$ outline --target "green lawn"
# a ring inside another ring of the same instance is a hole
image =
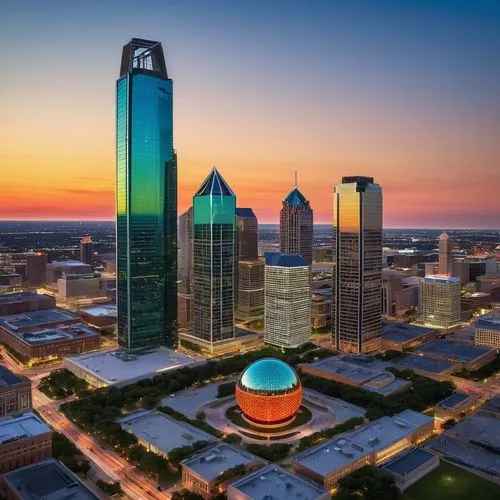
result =
[[[482,500],[498,500],[500,497],[500,486],[481,477],[446,462],[442,461],[440,466],[406,490],[403,496],[403,500],[470,500],[473,498],[479,498]]]

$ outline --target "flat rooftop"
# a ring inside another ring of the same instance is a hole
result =
[[[398,369],[402,369],[419,370],[437,375],[445,372],[455,365],[455,363],[448,361],[432,359],[421,356],[409,354],[405,356],[397,359],[391,360],[391,364]]]
[[[33,412],[27,412],[22,414],[5,417],[0,420],[0,445],[3,445],[9,442],[30,437],[32,437],[51,432],[48,426],[41,421]]]
[[[423,465],[428,462],[435,459],[436,455],[420,448],[416,448],[395,458],[390,461],[383,466],[384,469],[399,477],[404,478],[409,474]]]
[[[72,320],[77,320],[77,317],[72,313],[66,310],[60,309],[50,309],[44,310],[31,311],[18,314],[9,315],[0,317],[0,326],[12,332],[17,332],[28,328],[41,327],[44,325]]]
[[[76,323],[68,325],[62,325],[57,327],[38,330],[25,333],[17,333],[14,335],[32,346],[83,338],[95,336],[100,334],[83,323]]]
[[[500,424],[499,420],[489,415],[481,413],[480,411],[469,416],[446,432],[447,435],[461,439],[467,439],[473,444],[478,444],[494,448],[500,454]]]
[[[72,363],[110,385],[122,383],[131,380],[136,380],[199,362],[198,360],[183,354],[164,348],[158,348],[136,354],[132,354],[122,350],[118,350],[80,355],[66,358]]]
[[[13,293],[5,294],[0,295],[0,304],[6,304],[22,302],[27,302],[35,300],[43,300],[50,301],[53,299],[46,295],[35,293],[37,292],[17,292]]]
[[[379,370],[374,370],[368,367],[361,366],[344,361],[344,359],[337,356],[333,356],[303,365],[306,366],[311,367],[329,374],[341,376],[358,383],[363,383],[368,381],[381,373]]]
[[[470,395],[466,393],[457,392],[446,398],[436,405],[440,407],[449,409],[453,409],[471,397]]]
[[[498,396],[495,396],[489,400],[480,408],[493,413],[497,413],[500,417],[500,395],[496,395]]]
[[[382,330],[382,339],[401,343],[418,340],[418,339],[435,331],[434,329],[402,323],[388,323],[383,325]]]
[[[456,277],[441,275],[427,275],[424,277],[424,281],[428,283],[447,284],[460,284],[461,282],[460,278]]]
[[[392,417],[385,416],[369,423],[355,430],[341,434],[336,438],[304,452],[292,457],[293,461],[324,477],[329,475],[334,471],[342,468],[375,451],[380,451],[411,434],[418,428],[433,421],[432,417],[410,410],[406,410]]]
[[[253,499],[258,499],[287,500],[291,499],[304,500],[313,500],[321,496],[326,494],[326,490],[322,487],[274,464],[270,465],[244,477],[229,486],[235,489]]]
[[[479,346],[442,339],[437,339],[423,344],[416,349],[417,352],[430,356],[438,356],[462,362],[470,362],[492,351],[491,348]]]
[[[221,444],[193,456],[183,461],[183,465],[189,468],[209,482],[215,479],[221,474],[227,470],[239,465],[248,465],[252,463],[261,461],[263,460],[241,449],[236,448],[226,444]]]
[[[80,312],[84,313],[91,316],[98,317],[106,317],[110,316],[117,317],[117,306],[113,304],[108,305],[102,305],[85,308],[81,309]]]
[[[500,330],[500,313],[483,316],[478,319],[475,324],[476,328],[480,328],[494,330]]]
[[[17,491],[24,500],[59,500],[72,498],[70,500],[98,500],[98,497],[91,492],[78,478],[76,475],[55,459],[50,459],[45,461],[24,467],[4,474],[4,480],[11,485],[13,490]]]
[[[190,445],[198,441],[203,441],[214,442],[218,440],[215,437],[193,426],[183,422],[178,421],[159,411],[138,411],[118,419],[123,429],[134,434],[139,439],[145,441],[160,450],[166,454],[174,448]]]
[[[6,387],[17,384],[24,380],[15,374],[6,367],[0,364],[0,388]]]
[[[85,266],[90,267],[90,265],[85,263],[81,261],[73,260],[67,260],[65,261],[51,261],[53,262],[46,264],[49,266],[56,267],[61,268],[59,267],[78,266]]]

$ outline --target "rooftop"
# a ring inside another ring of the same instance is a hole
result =
[[[63,325],[56,327],[37,330],[25,333],[15,333],[16,337],[31,345],[37,345],[49,343],[65,341],[79,338],[96,336],[98,333],[83,323],[75,323],[68,325]]]
[[[447,409],[453,409],[471,397],[469,394],[457,392],[439,402],[436,406]]]
[[[194,196],[211,196],[215,195],[222,196],[235,196],[233,192],[221,175],[214,166],[210,173]]]
[[[237,207],[236,210],[236,215],[240,217],[249,217],[256,218],[256,217],[252,209],[250,208],[245,208]]]
[[[303,257],[298,254],[283,254],[279,252],[265,252],[265,263],[267,266],[284,267],[301,267],[308,266],[307,262]]]
[[[286,204],[293,207],[310,208],[310,203],[297,187],[294,187],[289,193],[284,200]]]
[[[117,306],[113,304],[105,304],[107,305],[102,305],[84,308],[79,311],[90,316],[98,317],[109,316],[117,316]]]
[[[33,412],[27,412],[22,414],[5,417],[0,420],[0,446],[10,442],[51,432],[48,426],[43,423]]]
[[[416,340],[421,337],[429,334],[435,331],[434,329],[402,323],[387,323],[383,325],[382,332],[382,338],[385,340],[389,340],[400,343],[408,342]]]
[[[81,261],[73,260],[68,260],[66,261],[51,261],[53,262],[46,264],[49,266],[61,268],[67,267],[80,266],[91,267],[90,265],[85,263]]]
[[[488,447],[491,451],[495,450],[496,453],[500,454],[500,427],[498,419],[480,411],[471,415],[447,431],[447,435],[461,439],[465,438],[473,444],[478,444],[483,447]]]
[[[131,381],[136,380],[195,363],[197,360],[186,355],[175,352],[165,348],[158,348],[136,354],[129,353],[126,351],[118,350],[80,355],[66,358],[72,363],[98,378],[108,385],[123,384]]]
[[[406,410],[392,417],[386,416],[373,421],[355,430],[341,434],[336,438],[297,455],[291,459],[321,476],[326,476],[339,469],[373,452],[382,450],[411,434],[418,428],[433,421],[432,417],[410,410]]]
[[[498,396],[495,396],[489,400],[483,405],[481,409],[484,410],[494,413],[498,414],[500,418],[500,395],[496,395]]]
[[[17,292],[13,293],[4,294],[0,295],[0,304],[7,304],[21,302],[26,302],[34,300],[41,300],[52,301],[52,298],[46,295],[35,293],[37,292]]]
[[[460,278],[450,276],[442,275],[426,275],[424,279],[426,283],[450,284],[460,284],[461,282]]]
[[[70,500],[97,500],[98,498],[80,481],[76,475],[55,459],[50,459],[45,461],[14,470],[4,474],[4,480],[25,500],[60,500],[72,498]]]
[[[292,499],[303,500],[313,500],[321,496],[326,494],[326,490],[322,487],[303,478],[289,471],[274,464],[271,464],[251,474],[247,475],[230,485],[230,488],[233,488],[253,499],[292,500]]]
[[[70,320],[77,320],[77,317],[71,312],[61,309],[48,309],[46,310],[39,310],[4,316],[0,316],[0,326],[12,332],[16,332],[22,330],[59,322],[64,322]]]
[[[409,354],[401,358],[391,360],[391,364],[398,369],[413,369],[431,373],[434,374],[440,374],[454,367],[455,363],[448,361],[432,359],[421,356]]]
[[[467,362],[474,360],[492,351],[491,348],[474,345],[443,339],[438,339],[423,344],[416,349],[421,354],[432,356],[439,356],[456,361]]]
[[[15,374],[6,367],[2,365],[0,365],[0,388],[9,386],[14,385],[19,383],[23,380],[19,376]]]
[[[213,442],[217,441],[215,437],[191,425],[178,421],[159,411],[138,411],[121,418],[118,421],[124,429],[132,433],[139,439],[145,441],[165,454],[175,448],[192,444],[198,441],[204,441]]]
[[[492,314],[483,316],[479,318],[476,322],[476,328],[481,328],[495,330],[500,330],[500,313],[494,313]]]
[[[426,463],[436,458],[436,455],[420,448],[415,448],[391,460],[382,467],[384,469],[399,477],[403,478],[410,473]]]
[[[248,465],[255,462],[262,461],[259,458],[241,449],[233,447],[227,444],[223,443],[193,456],[187,459],[183,462],[183,466],[188,467],[207,481],[211,481],[215,479],[221,474],[227,470],[239,465]]]

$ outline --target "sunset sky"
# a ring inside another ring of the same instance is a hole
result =
[[[179,213],[189,207],[192,195],[215,164],[237,194],[238,206],[252,206],[261,222],[277,222],[282,200],[293,185],[294,170],[298,170],[299,186],[315,210],[315,222],[331,222],[332,187],[345,175],[370,175],[382,186],[384,195],[384,223],[386,227],[500,228],[500,1],[466,0],[309,0],[148,0],[144,2],[121,0],[18,0],[1,3],[0,22],[0,219],[112,219],[114,215],[115,127],[115,81],[118,75],[122,47],[132,36],[162,41],[169,74],[174,80],[174,141],[179,160]]]

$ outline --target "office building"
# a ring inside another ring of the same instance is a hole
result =
[[[107,282],[101,279],[101,275],[99,273],[77,274],[71,274],[63,273],[62,277],[57,280],[57,297],[63,301],[69,301],[81,299],[92,299],[107,296]]]
[[[193,262],[193,209],[191,206],[188,210],[179,216],[178,243],[179,241],[178,264],[178,275],[179,283],[178,292],[190,293],[192,284]]]
[[[450,276],[452,272],[452,268],[451,249],[452,243],[450,238],[447,233],[443,232],[439,237],[439,275],[444,276]]]
[[[177,344],[176,328],[177,320],[177,160],[173,145],[173,125],[172,80],[168,77],[162,46],[159,42],[134,38],[123,47],[120,74],[116,84],[116,122],[117,182],[116,186],[117,220],[117,281],[118,341],[120,346],[130,350],[162,345],[173,347]]]
[[[91,266],[93,265],[93,242],[90,236],[86,235],[81,239],[80,244],[80,260],[85,263]]]
[[[49,309],[0,317],[0,341],[18,353],[23,363],[29,366],[38,362],[61,358],[69,354],[80,353],[98,349],[100,345],[100,334],[86,325],[79,322],[79,318],[70,312],[62,309]]]
[[[372,177],[342,177],[342,183],[335,186],[333,209],[333,254],[334,266],[332,296],[332,341],[337,350],[344,352],[361,353],[373,351],[380,349],[381,321],[382,222],[382,192],[380,186],[374,183]]]
[[[470,394],[459,392],[455,392],[455,393],[436,404],[434,413],[436,417],[445,420],[453,418],[456,419],[472,409],[474,409],[479,399],[478,395]]]
[[[64,274],[72,275],[84,274],[88,274],[92,273],[91,266],[87,264],[80,261],[69,260],[67,261],[54,261],[46,265],[46,279],[47,283],[57,283],[57,280],[62,278]]]
[[[0,474],[4,474],[12,470],[39,462],[51,457],[52,453],[52,432],[33,412],[26,412],[21,414],[8,416],[0,419]]]
[[[50,296],[36,293],[34,292],[17,292],[0,295],[0,316],[16,314],[32,311],[51,309],[55,307],[56,303],[54,298]]]
[[[243,450],[224,443],[203,451],[181,462],[182,468],[182,486],[208,499],[216,497],[220,493],[226,491],[228,481],[234,481],[237,477],[231,477],[224,480],[224,474],[238,466],[243,466],[245,475],[252,469],[259,468],[265,464],[264,460],[249,453]]]
[[[281,500],[326,500],[331,498],[331,494],[326,491],[323,487],[305,478],[275,464],[270,464],[228,485],[227,492],[228,500],[260,500],[264,499]]]
[[[391,417],[386,416],[370,422],[355,430],[338,435],[334,439],[291,457],[291,463],[293,470],[320,483],[328,490],[333,489],[340,479],[366,465],[376,466],[384,462],[426,439],[434,432],[434,418],[408,409]]]
[[[494,313],[492,314],[480,317],[476,322],[475,327],[475,332],[474,341],[476,345],[488,346],[496,349],[500,349],[500,313]]]
[[[419,289],[419,321],[426,326],[441,329],[446,329],[454,327],[460,324],[461,298],[461,283],[458,278],[449,276],[433,275],[428,275],[420,282]]]
[[[263,259],[250,261],[238,261],[237,286],[237,303],[236,318],[240,321],[248,321],[262,317],[264,312],[264,296],[265,264]]]
[[[46,280],[46,276],[47,254],[43,252],[27,252],[23,253],[16,253],[12,254],[12,261],[16,271],[22,275],[23,283],[27,286],[38,286],[43,285]]]
[[[27,378],[21,375],[15,374],[3,365],[0,365],[0,418],[23,412],[31,408],[31,381]]]
[[[405,323],[385,323],[382,328],[382,350],[390,350],[405,351],[413,348],[425,342],[436,338],[437,331],[432,328],[423,327]]]
[[[312,264],[313,217],[313,212],[310,203],[295,185],[282,202],[282,208],[280,212],[280,252],[284,254],[299,254],[305,259],[307,264]]]
[[[476,280],[476,289],[478,292],[489,293],[491,296],[491,302],[500,302],[500,274],[493,274],[491,275],[478,276]]]
[[[470,266],[470,262],[464,259],[454,259],[452,263],[452,271],[451,275],[460,279],[461,282],[465,284],[469,282],[471,273]],[[435,272],[426,274],[436,274]]]
[[[247,261],[254,261],[258,259],[258,223],[257,218],[251,208],[238,208],[236,210],[237,243],[237,250],[238,260]]]
[[[214,167],[193,198],[193,247],[194,251],[193,262],[194,266],[193,277],[193,336],[207,343],[212,350],[218,342],[234,338],[234,280],[236,261],[236,198],[233,192],[217,170]]]
[[[98,500],[99,497],[94,494],[76,475],[60,462],[52,458],[50,459],[12,471],[4,475],[0,480],[0,494],[7,500]]]
[[[317,331],[331,331],[332,290],[329,288],[320,288],[312,290],[311,301],[311,327]]]
[[[413,276],[409,276],[401,271],[389,270],[382,270],[382,315],[389,317],[395,317],[403,315],[407,311],[418,305],[418,283],[419,279]]]
[[[309,341],[311,329],[310,311],[311,307],[310,268],[305,258],[296,254],[284,254],[276,252],[267,252],[265,256],[265,342],[275,346],[292,348],[297,347]]]

